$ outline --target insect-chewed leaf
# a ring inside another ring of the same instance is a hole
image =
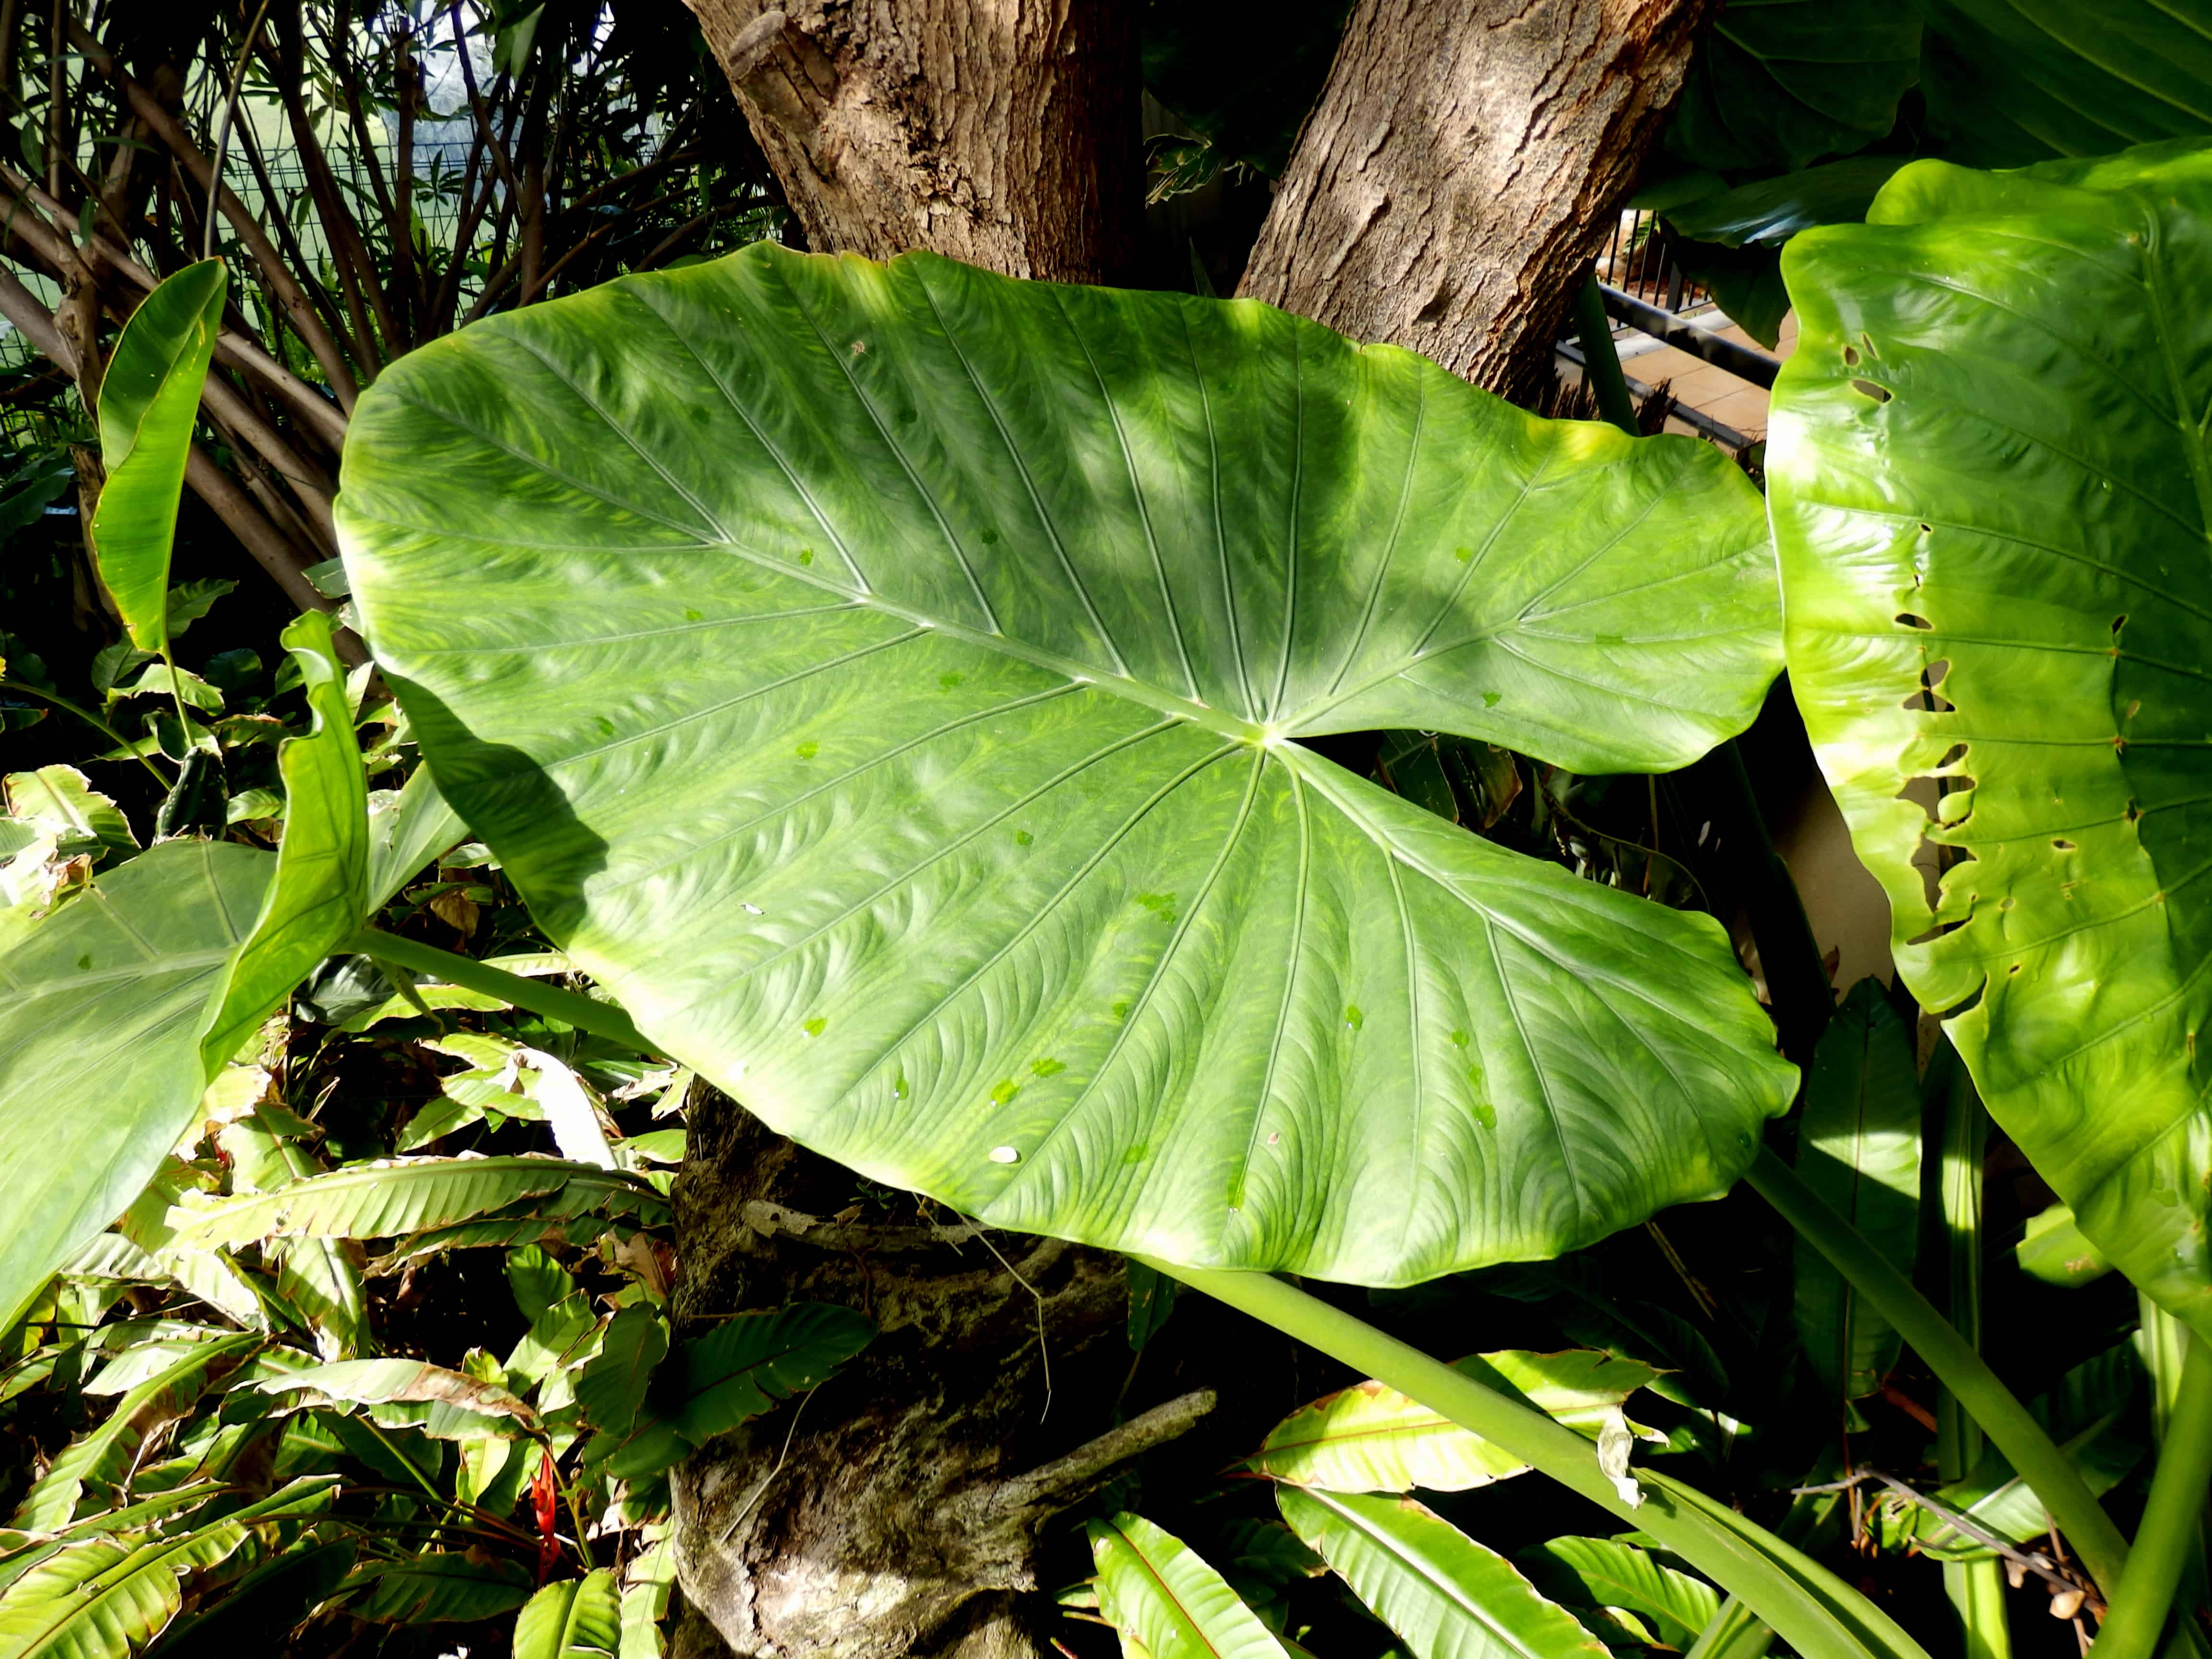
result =
[[[548,1584],[535,1594],[518,1617],[513,1643],[513,1659],[613,1659],[623,1639],[621,1601],[612,1571],[599,1568],[580,1579]]]
[[[917,253],[881,266],[763,246],[494,319],[407,356],[363,396],[346,447],[340,538],[365,626],[441,785],[564,951],[611,991],[653,1040],[814,1150],[999,1224],[1176,1260],[1387,1284],[1583,1246],[1668,1204],[1723,1191],[1792,1085],[1719,927],[1496,848],[1336,766],[1293,739],[1376,727],[1447,729],[1589,771],[1674,769],[1748,723],[1776,667],[1771,559],[1755,491],[1708,447],[1531,417],[1401,349],[1364,347],[1256,303],[1018,283]]]
[[[1177,1539],[1136,1515],[1124,1513],[1086,1524],[1097,1577],[1100,1613],[1122,1634],[1125,1655],[1141,1653],[1152,1659],[1287,1659],[1284,1647],[1212,1567]]]
[[[1793,689],[1861,858],[1887,890],[1899,971],[1947,1027],[1993,1117],[2070,1207],[2084,1236],[2171,1313],[2212,1337],[2212,1128],[2203,1033],[2212,1018],[2212,886],[2204,880],[2212,830],[2206,734],[2212,727],[2212,605],[2179,553],[2212,535],[2212,441],[2202,416],[2212,401],[2212,142],[1986,174],[1929,161],[1904,167],[1878,196],[1867,224],[1802,232],[1784,257],[1802,331],[1776,387],[1769,475]],[[1948,861],[1931,908],[1923,872],[1927,845]]]
[[[1246,1467],[1281,1481],[1347,1492],[1461,1491],[1525,1472],[1527,1463],[1401,1394],[1372,1380],[1325,1397],[1287,1418],[1272,1431]],[[1563,1423],[1594,1437],[1609,1413],[1662,1374],[1650,1366],[1597,1351],[1574,1350],[1556,1353],[1502,1351],[1460,1361],[1455,1367],[1524,1399]]]
[[[1544,1598],[1513,1565],[1413,1500],[1399,1497],[1325,1492],[1285,1486],[1276,1493],[1286,1522],[1340,1574],[1364,1603],[1405,1642],[1414,1659],[1601,1659],[1606,1650],[1567,1610]]]
[[[9,775],[3,781],[8,814],[55,838],[60,855],[124,854],[137,850],[138,843],[122,812],[112,799],[91,787],[89,779],[72,767],[52,763],[32,772]]]

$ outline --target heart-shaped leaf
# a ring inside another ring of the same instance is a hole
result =
[[[1002,1224],[1176,1259],[1385,1283],[1583,1245],[1669,1203],[1717,1193],[1743,1164],[1791,1081],[1717,927],[1502,851],[1358,779],[1295,739],[1380,726],[1449,729],[1589,771],[1677,767],[1748,722],[1774,667],[1774,594],[1755,494],[1711,448],[1528,416],[1402,350],[1364,348],[1261,305],[1013,283],[920,254],[881,265],[762,247],[486,322],[398,362],[360,405],[347,447],[341,533],[356,600],[441,787],[571,958],[611,988],[653,1040],[815,1150]]]
[[[2212,1261],[2206,1230],[2212,1134],[2202,1033],[2212,1012],[2212,771],[2205,748],[2212,728],[2212,608],[2203,578],[2212,508],[2212,146],[2181,144],[1990,175],[1931,162],[1905,168],[1876,201],[1869,225],[1805,231],[1784,253],[1802,333],[1777,389],[1769,473],[1793,688],[1861,857],[1889,893],[1898,965],[1923,1005],[1941,1012],[1994,1117],[2067,1202],[2086,1238],[2173,1314],[2212,1336]],[[1926,847],[1944,869],[1933,899],[1919,858]]]

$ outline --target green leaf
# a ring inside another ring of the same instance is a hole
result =
[[[105,1420],[59,1452],[24,1498],[10,1524],[27,1531],[52,1531],[69,1522],[87,1488],[118,1486],[137,1462],[142,1448],[157,1430],[188,1413],[214,1376],[228,1370],[265,1341],[258,1334],[247,1332],[198,1343],[169,1358],[156,1371],[124,1393]]]
[[[158,696],[164,698],[180,698],[187,706],[208,712],[221,712],[225,702],[220,691],[197,674],[157,661],[148,666],[137,680],[126,687],[118,687],[109,695],[116,699],[138,696]]]
[[[490,1432],[525,1433],[537,1427],[537,1415],[526,1402],[501,1387],[444,1367],[405,1358],[374,1358],[335,1362],[264,1380],[254,1386],[267,1394],[301,1394],[303,1397],[289,1403],[295,1407],[337,1404],[386,1408],[370,1413],[380,1423],[419,1427],[436,1439]],[[488,1419],[507,1419],[516,1425],[511,1430]]]
[[[531,1574],[514,1561],[480,1559],[460,1552],[432,1551],[402,1561],[367,1564],[353,1571],[339,1587],[338,1594],[366,1591],[350,1609],[357,1617],[373,1623],[401,1624],[477,1621],[522,1607],[532,1595]]]
[[[174,526],[201,392],[221,322],[228,282],[222,262],[207,259],[165,279],[137,307],[118,340],[102,377],[97,411],[105,480],[90,529],[99,570],[137,647],[159,653],[167,650],[167,579]]]
[[[1131,1258],[1125,1262],[1129,1303],[1127,1327],[1128,1343],[1133,1352],[1141,1352],[1170,1316],[1181,1288],[1178,1283],[1139,1261]]]
[[[55,836],[57,853],[63,857],[89,853],[95,857],[136,851],[139,843],[114,800],[91,787],[89,779],[72,767],[53,763],[33,772],[9,774],[3,781],[7,809],[12,817],[27,822],[39,833]]]
[[[2054,1203],[2027,1220],[2024,1237],[2014,1253],[2022,1273],[2046,1283],[2073,1288],[2093,1282],[2112,1270],[2112,1264],[2081,1233],[2064,1203]]]
[[[1140,1652],[1149,1659],[1287,1659],[1282,1645],[1212,1568],[1179,1540],[1133,1514],[1124,1512],[1085,1524],[1097,1575],[1100,1611],[1122,1635],[1125,1655]]]
[[[683,1403],[670,1417],[678,1431],[696,1445],[771,1409],[776,1402],[818,1384],[838,1365],[859,1352],[875,1334],[875,1322],[852,1309],[830,1304],[802,1303],[771,1312],[739,1314],[723,1322],[704,1336],[684,1342],[678,1349]]]
[[[2050,158],[2103,155],[2136,144],[2212,133],[2212,8],[2203,0],[1929,0],[1924,73],[1929,131],[1950,159],[1976,166],[2009,167]]]
[[[1682,236],[1735,248],[1749,243],[1780,244],[1801,230],[1820,224],[1861,222],[1880,189],[1905,163],[1905,158],[1892,156],[1854,157],[1718,191],[1666,210],[1667,224]]]
[[[202,579],[179,584],[167,591],[165,612],[167,637],[172,641],[181,635],[192,623],[205,616],[217,600],[236,589],[236,581],[220,579]]]
[[[621,1603],[621,1639],[617,1659],[662,1659],[666,1648],[658,1626],[666,1612],[675,1575],[675,1551],[665,1540],[634,1559],[628,1571]]]
[[[251,934],[240,949],[221,1001],[212,1007],[201,1054],[210,1076],[234,1053],[246,1034],[361,926],[369,908],[367,885],[370,845],[365,780],[328,617],[313,611],[296,617],[282,636],[302,678],[313,724],[307,736],[284,739],[277,753],[288,810],[274,874]]]
[[[188,1123],[208,1079],[199,1062],[199,1024],[264,891],[274,860],[240,846],[179,841],[162,845],[107,873],[0,957],[0,1185],[15,1194],[0,1249],[0,1329],[9,1324],[69,1251],[96,1237],[131,1202]]]
[[[1796,1168],[1807,1184],[1901,1272],[1911,1276],[1917,1253],[1923,1115],[1912,1030],[1892,1007],[1879,981],[1869,976],[1855,984],[1819,1041],[1806,1085]],[[1796,1240],[1794,1314],[1802,1346],[1829,1396],[1852,1401],[1877,1391],[1899,1353],[1900,1340],[1893,1328],[1808,1243]]]
[[[1861,859],[1888,892],[1898,968],[1923,1006],[1940,1012],[1994,1118],[2070,1207],[2085,1237],[2177,1317],[2212,1335],[2212,1260],[2206,1227],[2212,1146],[2197,1036],[2212,1013],[2212,887],[2202,882],[2209,818],[2202,749],[2211,711],[2200,665],[2212,659],[2212,613],[2175,568],[2176,548],[2202,543],[2212,521],[2212,462],[2201,413],[2212,400],[2212,354],[2203,343],[2212,292],[2212,147],[2182,144],[1996,175],[1916,162],[1884,189],[1866,226],[1803,232],[1784,254],[1803,332],[1777,388],[1769,467],[1794,691]],[[1919,858],[1924,843],[1948,866],[1931,907]]]
[[[1622,1609],[1652,1621],[1662,1643],[1685,1653],[1720,1611],[1720,1595],[1710,1584],[1662,1563],[1646,1550],[1614,1540],[1578,1536],[1555,1538],[1522,1557],[1540,1589],[1571,1604]]]
[[[441,787],[561,945],[671,1052],[812,1149],[998,1224],[1171,1257],[1382,1283],[1574,1248],[1731,1179],[1790,1083],[1718,927],[1503,851],[1339,769],[1293,738],[1385,726],[1450,729],[1589,771],[1674,768],[1748,722],[1773,668],[1768,563],[1753,491],[1707,446],[1533,419],[1401,350],[1364,348],[1261,306],[1010,282],[918,253],[881,266],[762,246],[487,321],[397,362],[358,410],[346,453],[341,540],[368,630]]]
[[[635,1176],[545,1158],[526,1156],[378,1160],[309,1177],[276,1192],[185,1205],[175,1221],[180,1240],[236,1246],[264,1238],[307,1236],[362,1238],[387,1237],[447,1225],[527,1202],[533,1215],[556,1220],[601,1209],[667,1221],[667,1201]]]
[[[378,911],[416,874],[469,833],[445,801],[428,767],[417,766],[394,799],[380,804],[372,811],[367,910]]]
[[[586,1363],[576,1382],[575,1395],[586,1422],[617,1440],[629,1435],[654,1370],[669,1351],[669,1333],[665,1316],[651,1306],[636,1304],[620,1310],[609,1324],[599,1353]]]
[[[1246,1465],[1252,1472],[1295,1484],[1352,1492],[1468,1489],[1524,1473],[1529,1465],[1395,1390],[1371,1380],[1322,1398],[1278,1424]],[[1604,1421],[1634,1390],[1655,1382],[1662,1374],[1650,1366],[1599,1352],[1578,1350],[1556,1353],[1504,1351],[1463,1359],[1453,1367],[1526,1402],[1594,1439]]]
[[[613,1572],[599,1568],[581,1579],[549,1584],[535,1594],[519,1615],[514,1636],[513,1659],[612,1659],[623,1642],[622,1608]]]
[[[1726,171],[1802,167],[1823,155],[1850,153],[1890,133],[1899,99],[1919,76],[1921,7],[1917,0],[1867,0],[1841,5],[1825,0],[1738,0],[1718,16],[1700,44],[1668,129],[1668,148],[1696,167]]]
[[[1370,1608],[1402,1639],[1414,1659],[1600,1659],[1607,1651],[1567,1610],[1544,1598],[1510,1562],[1468,1537],[1421,1505],[1400,1497],[1324,1492],[1283,1486],[1276,1492],[1284,1517],[1303,1540],[1322,1555]]]

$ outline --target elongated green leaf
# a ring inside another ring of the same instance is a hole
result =
[[[379,1160],[307,1178],[274,1192],[181,1206],[175,1224],[181,1241],[235,1246],[263,1238],[312,1236],[362,1238],[391,1237],[457,1223],[527,1200],[533,1216],[554,1220],[599,1209],[667,1218],[667,1201],[634,1176],[544,1158],[527,1156]]]
[[[675,1575],[675,1557],[673,1547],[664,1540],[633,1560],[626,1574],[621,1604],[621,1640],[617,1659],[662,1659],[666,1649],[658,1625],[665,1613]]]
[[[301,1395],[298,1405],[337,1403],[386,1409],[371,1413],[380,1421],[419,1427],[434,1438],[456,1438],[488,1432],[525,1432],[537,1426],[537,1416],[528,1404],[501,1387],[447,1368],[404,1358],[378,1358],[335,1362],[262,1381],[255,1386],[265,1393]]]
[[[875,1334],[874,1322],[852,1309],[830,1304],[798,1304],[770,1313],[741,1314],[726,1320],[705,1336],[686,1341],[679,1347],[684,1404],[672,1417],[677,1430],[696,1445],[771,1408],[775,1402],[821,1382],[836,1366],[860,1352]]]
[[[1212,1568],[1180,1540],[1136,1515],[1125,1512],[1086,1525],[1097,1577],[1100,1612],[1123,1636],[1125,1655],[1141,1654],[1150,1659],[1286,1659],[1284,1647]]]
[[[2014,167],[2053,157],[2094,156],[2155,141],[2212,133],[2212,7],[2203,0],[1929,0],[1924,73],[1929,135],[1950,159],[1979,167]]]
[[[117,342],[102,376],[97,410],[105,479],[91,528],[99,572],[137,647],[159,653],[167,650],[167,580],[174,526],[201,391],[221,323],[228,280],[221,261],[207,259],[165,279],[138,307]]]
[[[1860,222],[1880,189],[1905,162],[1896,156],[1854,157],[1700,197],[1665,211],[1666,222],[1683,236],[1734,248],[1750,243],[1778,244],[1814,224]]]
[[[1720,1596],[1711,1585],[1659,1561],[1644,1549],[1615,1540],[1579,1536],[1565,1536],[1550,1540],[1522,1558],[1540,1589],[1571,1605],[1620,1608],[1651,1620],[1662,1643],[1685,1652],[1720,1612]]]
[[[189,1121],[207,1079],[199,1062],[199,1024],[258,906],[274,860],[239,846],[180,841],[157,847],[107,874],[0,957],[0,1186],[11,1193],[7,1226],[0,1229],[0,1328],[5,1328],[69,1252],[101,1233],[134,1199]]]
[[[262,1259],[276,1269],[279,1293],[313,1328],[323,1359],[354,1358],[367,1318],[366,1292],[356,1247],[343,1240],[324,1237],[265,1242]],[[323,1172],[319,1161],[296,1141],[275,1132],[257,1111],[223,1127],[217,1142],[231,1161],[233,1188],[238,1193],[271,1192]]]
[[[364,398],[347,446],[341,530],[356,602],[438,781],[565,951],[611,990],[653,1040],[813,1149],[1001,1224],[1173,1257],[1385,1283],[1583,1245],[1673,1201],[1715,1194],[1744,1163],[1790,1079],[1717,928],[1505,853],[1341,770],[1294,739],[1378,726],[1450,729],[1587,769],[1669,769],[1746,724],[1773,668],[1766,556],[1749,487],[1708,447],[1528,417],[1405,352],[1348,342],[1258,305],[1013,283],[916,253],[881,267],[762,247],[495,319],[408,356]]]
[[[1285,1519],[1304,1542],[1322,1555],[1370,1609],[1403,1640],[1414,1659],[1597,1659],[1607,1651],[1568,1611],[1543,1597],[1512,1565],[1412,1500],[1400,1497],[1323,1492],[1282,1486],[1276,1495]]]
[[[313,725],[308,735],[284,740],[277,756],[289,805],[274,874],[253,928],[241,950],[220,1004],[211,1009],[201,1054],[210,1077],[257,1024],[360,927],[368,910],[367,884],[370,846],[366,785],[341,669],[331,647],[330,619],[313,611],[296,617],[283,636],[301,677]]]
[[[1912,1031],[1890,1005],[1879,981],[1869,976],[1855,985],[1820,1040],[1806,1085],[1797,1166],[1807,1184],[1909,1277],[1916,1257],[1922,1141],[1922,1113]],[[1855,1400],[1876,1391],[1898,1358],[1901,1340],[1890,1325],[1809,1243],[1801,1238],[1796,1243],[1794,1313],[1802,1349],[1831,1398]]]
[[[1463,1490],[1526,1472],[1528,1464],[1395,1390],[1371,1381],[1325,1397],[1283,1420],[1269,1435],[1246,1467],[1276,1480],[1340,1491]],[[1506,1350],[1461,1360],[1454,1366],[1492,1387],[1515,1393],[1568,1425],[1595,1438],[1602,1422],[1635,1391],[1662,1375],[1650,1366],[1599,1352],[1578,1350],[1549,1354]]]
[[[1921,26],[1920,0],[1732,0],[1700,45],[1668,135],[1668,147],[1698,167],[1725,170],[1801,168],[1824,155],[1848,154],[1889,133],[1900,97],[1918,78]]]
[[[2212,1250],[2206,1228],[2212,1145],[2197,1036],[2212,1012],[2212,888],[2206,885],[2208,702],[2201,665],[2212,659],[2212,616],[2185,566],[2212,524],[2212,453],[2203,422],[2212,380],[2212,147],[2179,145],[1997,175],[1917,162],[1884,189],[1866,226],[1803,232],[1784,254],[1803,332],[1777,388],[1769,472],[1795,693],[1861,858],[1888,891],[1898,966],[1923,1006],[1940,1012],[1995,1119],[2069,1206],[2084,1236],[2176,1316],[2212,1334]],[[1950,863],[1932,906],[1915,855],[1925,842]],[[1942,793],[1933,820],[1906,789]]]
[[[103,1488],[121,1481],[151,1434],[189,1413],[213,1376],[228,1369],[265,1340],[258,1333],[243,1333],[194,1343],[173,1354],[149,1376],[124,1393],[103,1422],[73,1442],[55,1456],[46,1472],[26,1495],[10,1524],[25,1531],[55,1531],[70,1521],[87,1488]]]
[[[418,766],[392,801],[380,811],[372,811],[369,860],[367,878],[369,913],[380,910],[416,872],[467,836],[467,829],[444,800],[428,767]]]
[[[514,1561],[483,1559],[460,1552],[433,1551],[401,1561],[366,1564],[351,1573],[339,1587],[339,1593],[364,1592],[350,1608],[358,1617],[374,1623],[412,1624],[484,1620],[524,1606],[532,1593],[529,1571]]]
[[[665,1316],[649,1306],[635,1305],[621,1310],[609,1323],[599,1352],[586,1364],[576,1382],[576,1399],[587,1423],[617,1440],[630,1434],[653,1371],[668,1352],[669,1337]]]
[[[614,1659],[623,1638],[621,1603],[612,1571],[599,1568],[580,1579],[548,1584],[532,1597],[518,1617],[514,1638],[514,1659]]]

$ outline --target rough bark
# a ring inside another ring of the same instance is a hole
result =
[[[1238,291],[1316,319],[1353,337],[1405,345],[1505,396],[1533,404],[1550,386],[1552,343],[1559,336],[1575,286],[1600,246],[1681,83],[1705,0],[1358,0],[1320,100],[1307,119]]]
[[[1117,1392],[1127,1369],[1126,1288],[1118,1258],[1052,1241],[979,1231],[944,1216],[933,1224],[903,1200],[896,1214],[855,1204],[852,1175],[781,1139],[722,1097],[703,1091],[690,1112],[691,1152],[674,1191],[684,1255],[672,1307],[680,1328],[696,1330],[732,1310],[799,1300],[834,1301],[863,1310],[880,1326],[870,1346],[816,1392],[710,1443],[672,1476],[682,1612],[674,1650],[700,1659],[727,1651],[784,1659],[889,1659],[908,1654],[987,1659],[1036,1655],[1055,1609],[1037,1590],[1038,1530],[1054,1516],[1084,1499],[1122,1462],[1183,1431],[1212,1408],[1212,1395],[1194,1391],[1115,1426]]]
[[[779,9],[752,0],[688,0],[811,247],[882,258],[922,247],[1009,275],[1069,282],[1110,282],[1133,268],[1140,227],[1141,188],[1133,6],[1111,0],[799,0]]]

